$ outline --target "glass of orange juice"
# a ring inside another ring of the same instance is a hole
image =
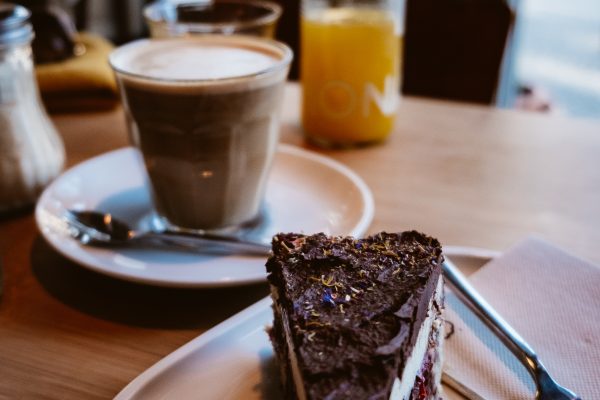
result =
[[[325,147],[348,147],[367,144],[384,140],[392,130],[399,100],[401,52],[403,24],[404,0],[302,0],[300,70],[303,91],[302,114],[303,129],[308,140]]]

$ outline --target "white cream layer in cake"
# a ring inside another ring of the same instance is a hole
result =
[[[394,383],[392,391],[389,400],[400,400],[409,399],[415,383],[416,378],[424,359],[429,346],[429,341],[434,323],[441,324],[441,319],[439,314],[434,308],[434,301],[438,304],[442,304],[443,294],[443,277],[440,275],[434,296],[430,302],[428,309],[428,315],[422,324],[410,358],[407,361],[403,371],[401,379],[397,378]],[[433,368],[437,368],[434,364]],[[441,351],[441,345],[439,350]]]

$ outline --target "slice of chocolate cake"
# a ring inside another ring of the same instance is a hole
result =
[[[363,239],[344,237],[328,237],[323,234],[308,236],[297,234],[279,234],[273,238],[273,253],[266,264],[273,297],[274,323],[270,333],[280,366],[286,399],[312,400],[323,399],[395,399],[440,399],[442,323],[443,283],[441,272],[442,253],[439,241],[413,231],[398,234],[382,233]]]

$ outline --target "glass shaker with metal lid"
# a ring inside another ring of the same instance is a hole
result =
[[[60,173],[64,164],[65,156],[64,146],[52,123],[48,117],[40,99],[32,59],[31,42],[33,38],[33,30],[29,22],[30,12],[24,7],[7,3],[0,3],[0,213],[33,204],[44,187]]]

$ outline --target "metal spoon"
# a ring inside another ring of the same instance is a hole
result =
[[[228,252],[240,251],[263,255],[267,255],[271,247],[264,243],[249,241],[232,236],[168,229],[159,232],[149,231],[133,231],[128,225],[108,214],[91,211],[68,211],[64,218],[69,225],[71,235],[85,244],[122,245],[137,242],[141,243],[148,241],[153,244],[157,243],[170,246],[199,247],[203,250],[215,245]],[[581,400],[578,396],[571,391],[561,386],[552,379],[534,351],[525,341],[489,304],[471,285],[466,278],[451,261],[445,260],[442,266],[444,277],[462,301],[473,310],[476,314],[509,349],[527,369],[535,382],[537,390],[536,398],[542,400]]]
[[[68,234],[84,244],[108,246],[145,245],[173,247],[191,249],[211,253],[241,253],[261,255],[267,255],[271,249],[268,244],[255,241],[251,241],[231,235],[224,235],[203,231],[203,232],[179,229],[166,228],[160,231],[138,231],[134,230],[124,222],[107,213],[92,211],[80,211],[68,210],[65,214],[63,219],[68,225]]]

